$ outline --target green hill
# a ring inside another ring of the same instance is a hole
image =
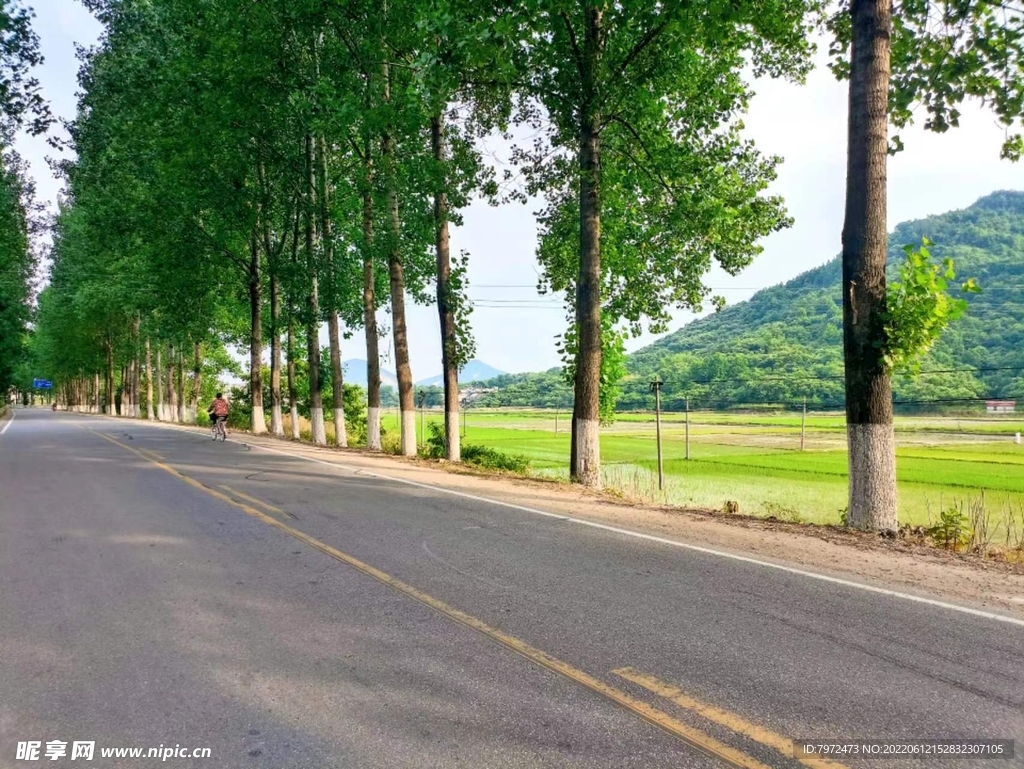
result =
[[[647,408],[650,401],[644,384],[657,374],[664,379],[667,407],[677,407],[684,394],[701,407],[800,401],[806,397],[811,405],[838,405],[842,403],[841,263],[839,257],[784,284],[759,291],[751,299],[691,323],[628,357],[631,382],[626,382],[620,408]],[[927,236],[934,244],[930,249],[935,258],[953,257],[960,278],[977,277],[984,292],[969,297],[968,315],[946,332],[924,362],[920,377],[899,376],[894,383],[894,399],[909,406],[936,406],[922,402],[987,397],[1024,397],[1024,192],[995,192],[968,208],[899,225],[890,236],[890,264],[893,270],[903,256],[902,246]],[[982,369],[976,373],[926,373],[951,368]]]

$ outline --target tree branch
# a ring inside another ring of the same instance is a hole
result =
[[[564,23],[572,45],[574,56],[581,79],[585,77],[584,72],[584,66],[582,54],[568,15],[563,9],[560,14]]]

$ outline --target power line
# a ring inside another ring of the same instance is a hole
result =
[[[704,385],[726,383],[734,383],[757,384],[765,382],[808,381],[841,381],[845,379],[844,373],[835,375],[792,375],[757,377],[739,377],[708,379],[685,379],[663,380],[663,384],[686,385]],[[1024,366],[997,366],[991,367],[935,369],[915,373],[898,373],[893,375],[902,378],[926,375],[957,373],[986,373],[1000,371],[1024,371]],[[620,382],[620,386],[648,386],[647,381],[631,380]]]

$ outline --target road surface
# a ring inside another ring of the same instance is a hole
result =
[[[247,446],[243,442],[212,443],[205,434],[123,421],[21,408],[0,437],[0,768],[39,765],[16,758],[19,743],[53,741],[67,742],[67,755],[45,765],[220,767],[746,767],[823,765],[792,757],[791,739],[1015,738],[1016,758],[983,766],[1024,766],[1024,626],[612,532]],[[169,760],[100,757],[101,748],[176,749]],[[73,741],[95,741],[94,760],[69,760]],[[941,766],[972,765],[964,760],[943,760]],[[859,765],[846,755],[831,764]],[[184,752],[209,748],[209,758]]]

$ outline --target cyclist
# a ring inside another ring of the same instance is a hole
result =
[[[223,398],[222,393],[218,392],[214,400],[208,410],[215,432],[218,427],[218,423],[226,422],[229,411],[229,403]],[[223,431],[223,426],[220,427]]]

